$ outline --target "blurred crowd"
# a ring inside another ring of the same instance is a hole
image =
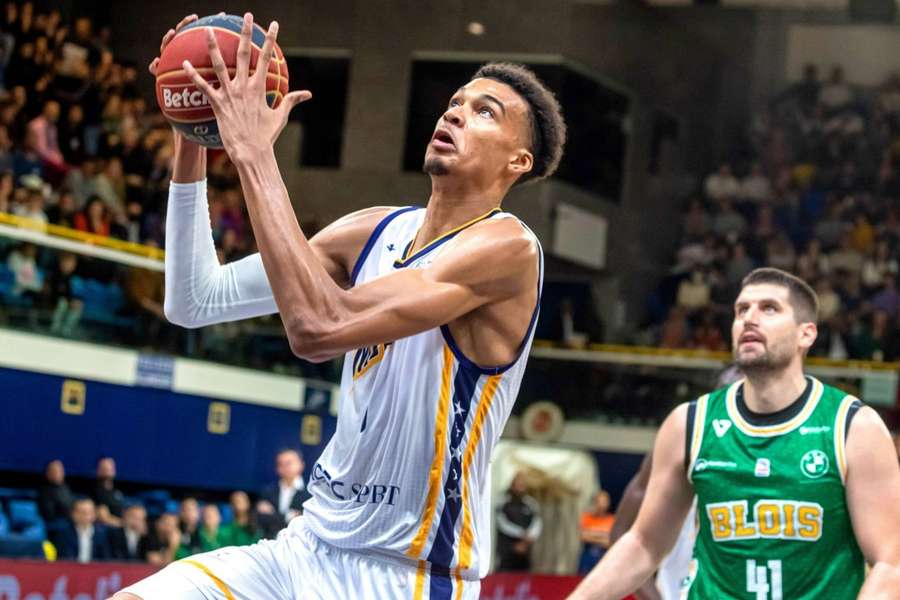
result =
[[[112,32],[82,15],[67,23],[57,8],[40,14],[31,2],[6,2],[0,23],[0,223],[4,214],[153,247],[164,246],[165,210],[174,149],[171,128],[158,111],[155,100],[144,96],[141,79],[145,66],[117,59],[111,49]],[[125,267],[112,262],[78,256],[1,237],[0,242],[0,322],[58,335],[181,353],[255,367],[299,369],[285,341],[277,318],[216,326],[190,336],[166,323],[163,312],[163,273]],[[233,261],[256,250],[236,171],[224,152],[210,152],[208,174],[210,213],[215,242],[221,261]],[[332,373],[312,373],[326,378]]]
[[[670,272],[654,305],[656,343],[665,348],[728,349],[732,306],[742,278],[756,266],[773,266],[793,272],[811,283],[821,302],[819,336],[811,354],[837,359],[900,360],[900,295],[897,278],[900,247],[900,79],[895,75],[876,90],[849,85],[840,66],[833,67],[823,81],[816,67],[808,65],[802,80],[776,97],[753,120],[736,162],[724,162],[704,179],[701,191],[689,201],[682,224],[682,240]]]
[[[244,491],[233,491],[226,503],[202,502],[191,496],[173,500],[165,490],[155,490],[128,497],[116,486],[116,463],[110,456],[98,459],[94,484],[78,496],[67,484],[63,462],[54,459],[46,467],[45,480],[38,491],[36,505],[48,541],[52,543],[58,558],[83,562],[111,560],[144,562],[162,566],[175,560],[227,546],[251,544],[263,538],[274,538],[290,519],[302,514],[302,503],[309,497],[303,478],[304,462],[298,452],[286,448],[276,455],[277,481],[255,494],[256,502]]]

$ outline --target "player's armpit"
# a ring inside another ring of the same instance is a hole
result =
[[[315,307],[314,316],[302,311],[283,316],[292,349],[297,355],[310,360],[326,360],[356,348],[389,342],[446,324],[486,304],[528,294],[536,301],[538,270],[538,249],[536,243],[518,222],[511,218],[479,224],[460,234],[430,266],[423,268],[403,268],[337,294],[330,294],[328,306]]]
[[[886,427],[876,412],[868,407],[862,407],[853,419],[847,441],[847,459],[846,496],[855,535],[859,545],[869,563],[900,568],[900,469],[895,448]]]

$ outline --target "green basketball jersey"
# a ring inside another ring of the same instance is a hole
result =
[[[810,377],[804,395],[777,415],[753,415],[743,402],[742,381],[700,397],[688,410],[687,473],[695,488],[699,529],[690,570],[682,597],[691,599],[802,600],[855,600],[865,577],[865,560],[856,542],[845,497],[844,482],[846,471],[845,442],[850,420],[860,405],[857,399]]]

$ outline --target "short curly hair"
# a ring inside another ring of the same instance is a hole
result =
[[[516,183],[539,180],[551,176],[556,170],[562,157],[566,138],[566,125],[563,118],[561,106],[554,95],[532,71],[523,65],[505,62],[484,63],[471,79],[486,78],[496,80],[509,86],[524,99],[529,108],[529,117],[531,133],[531,150],[534,160],[532,170],[521,177]]]

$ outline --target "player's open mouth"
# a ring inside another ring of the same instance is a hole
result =
[[[435,149],[442,151],[452,151],[456,149],[452,135],[447,130],[439,129],[432,135],[431,144]]]
[[[741,335],[738,341],[738,344],[741,345],[752,343],[764,344],[764,338],[758,334],[752,333],[746,333]]]

